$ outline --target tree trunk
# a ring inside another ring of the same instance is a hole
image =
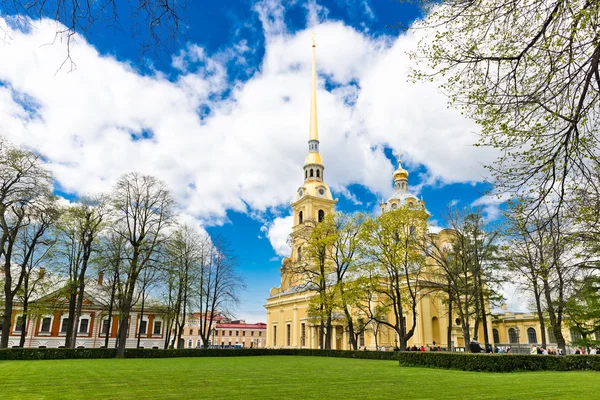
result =
[[[483,284],[482,279],[480,274],[479,277],[479,300],[480,304],[482,321],[483,327],[484,341],[486,353],[489,345],[490,347],[489,333],[487,323],[487,312],[485,306],[485,299],[483,291]]]
[[[538,285],[534,285],[534,294],[536,306],[536,309],[540,325],[542,344],[542,348],[547,348],[547,343],[545,323],[542,309],[539,288],[535,287]]]
[[[332,329],[332,317],[330,312],[327,317],[326,329],[325,342],[325,347],[326,351],[331,349]]]
[[[142,297],[141,310],[138,324],[137,341],[136,347],[139,348],[140,346],[142,332],[141,329],[144,315],[145,301],[145,288],[143,288],[142,291]],[[148,330],[152,328],[147,325],[146,328],[146,335],[148,334]]]
[[[118,338],[118,344],[116,358],[124,358],[126,343],[126,339],[128,328],[129,318],[132,306],[133,301],[134,287],[133,283],[131,283],[124,302],[123,303],[123,309],[122,313],[120,317],[120,326]]]
[[[447,337],[447,349],[448,351],[452,351],[452,341],[453,319],[453,306],[452,297],[449,293],[448,304],[448,316]]]
[[[28,318],[27,317],[28,305],[28,301],[26,297],[23,302],[23,323],[21,331],[19,347],[23,348],[25,343],[26,335],[26,327]]]
[[[114,305],[115,296],[116,290],[117,278],[117,274],[115,273],[113,277],[113,283],[111,289],[110,301],[109,305],[108,316],[108,327],[105,339],[105,348],[108,348],[110,336],[111,336],[112,328],[112,316]]]
[[[70,348],[72,343],[71,340],[73,333],[75,321],[74,321],[76,310],[77,293],[77,289],[72,288],[69,296],[68,322],[64,345],[66,348]]]

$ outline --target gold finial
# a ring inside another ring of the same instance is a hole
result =
[[[318,140],[318,134],[317,111],[317,101],[316,97],[317,89],[316,57],[316,52],[315,35],[313,32],[312,39],[312,48],[313,52],[312,57],[312,84],[311,97],[310,120],[310,125],[309,140]]]

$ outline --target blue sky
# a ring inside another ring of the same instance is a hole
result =
[[[317,34],[318,94],[319,129],[326,179],[342,212],[373,211],[392,193],[392,172],[395,168],[395,154],[400,154],[409,173],[412,190],[424,198],[434,225],[443,225],[441,214],[448,204],[481,205],[493,220],[498,214],[497,200],[483,196],[487,174],[482,165],[494,160],[493,150],[475,148],[477,126],[448,106],[436,83],[413,83],[407,79],[411,62],[406,53],[415,49],[418,39],[427,40],[426,31],[398,32],[385,27],[398,21],[408,26],[420,15],[417,6],[389,0],[337,0],[327,1],[231,0],[219,2],[190,2],[186,10],[188,25],[183,39],[163,51],[141,54],[138,39],[128,36],[125,20],[123,32],[94,28],[77,38],[71,50],[74,68],[59,68],[66,55],[66,47],[59,39],[49,46],[56,30],[56,21],[35,21],[25,33],[3,25],[11,34],[6,46],[0,47],[0,59],[12,61],[0,63],[0,134],[42,153],[56,177],[56,192],[71,200],[83,194],[108,191],[121,174],[134,170],[156,175],[168,183],[180,207],[183,218],[211,234],[228,237],[239,258],[239,270],[248,285],[235,314],[252,322],[265,320],[263,305],[271,287],[279,285],[279,267],[287,249],[285,242],[290,229],[289,204],[303,180],[302,166],[307,149],[310,78],[310,35]]]

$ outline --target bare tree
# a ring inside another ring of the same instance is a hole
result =
[[[84,299],[88,267],[93,253],[98,251],[98,238],[104,227],[104,223],[108,213],[107,200],[104,196],[97,197],[82,197],[78,203],[68,206],[65,210],[57,227],[58,247],[56,254],[61,260],[66,262],[68,279],[66,290],[66,295],[69,301],[68,322],[65,340],[65,347],[75,348],[76,343],[78,326]]]
[[[498,192],[524,196],[533,208],[541,207],[548,197],[558,200],[553,210],[559,213],[570,188],[590,181],[598,165],[598,130],[600,114],[600,2],[587,0],[444,0],[442,5],[433,0],[420,0],[428,6],[428,16],[419,27],[425,27],[430,34],[423,39],[413,56],[427,61],[427,66],[414,73],[417,79],[429,80],[435,75],[444,76],[443,88],[452,103],[481,126],[480,145],[499,149],[500,156],[491,169]]]
[[[51,198],[48,203],[41,209],[37,209],[35,214],[29,224],[20,231],[18,241],[15,245],[16,250],[15,257],[15,264],[21,266],[21,273],[23,277],[21,288],[17,294],[22,306],[20,347],[24,347],[26,332],[25,327],[30,314],[30,300],[37,294],[43,293],[43,289],[48,289],[45,277],[45,264],[51,259],[51,250],[55,242],[54,238],[48,235],[48,228],[58,219],[60,211],[54,201]]]
[[[112,204],[116,222],[114,226],[115,231],[125,239],[127,247],[128,258],[120,276],[119,290],[122,294],[122,306],[118,337],[118,348],[117,357],[124,356],[129,319],[139,276],[144,269],[152,265],[152,257],[162,238],[162,234],[165,228],[171,221],[173,214],[173,201],[165,184],[154,177],[135,173],[130,173],[123,176],[117,183],[115,191],[112,196]]]
[[[18,271],[14,271],[13,254],[19,231],[29,224],[34,217],[32,213],[44,208],[50,195],[51,181],[51,175],[44,167],[40,156],[30,151],[13,147],[4,141],[0,139],[0,255],[3,259],[2,267],[4,282],[3,299],[4,305],[2,325],[2,335],[0,339],[0,348],[6,348],[8,344],[15,295],[20,289],[25,278],[28,259],[23,259],[18,267]],[[43,234],[43,230],[39,235],[31,238],[35,243]],[[13,277],[13,272],[17,272],[17,276]]]
[[[212,242],[204,241],[201,250],[201,262],[197,285],[197,297],[200,311],[199,330],[204,349],[208,347],[215,317],[220,313],[226,313],[239,302],[240,291],[246,288],[242,277],[235,270],[237,260],[228,241],[220,237],[214,237]]]
[[[176,43],[183,36],[187,25],[186,17],[187,0],[131,0],[124,2],[113,0],[97,0],[92,2],[85,0],[0,0],[0,7],[1,13],[23,25],[27,26],[34,20],[45,18],[53,19],[61,23],[56,30],[55,37],[48,40],[60,40],[66,43],[67,51],[65,62],[71,62],[71,69],[75,66],[71,54],[71,46],[75,34],[91,33],[95,28],[104,31],[111,28],[121,34],[126,33],[139,39],[142,54],[150,50],[157,54],[159,50],[167,50],[170,44]]]

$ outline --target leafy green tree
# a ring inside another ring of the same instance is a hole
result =
[[[301,243],[299,257],[287,265],[288,271],[295,279],[305,284],[307,289],[314,290],[317,294],[309,301],[309,315],[319,326],[319,346],[323,349],[331,349],[332,316],[333,312],[335,291],[333,287],[335,280],[332,275],[335,269],[331,257],[334,251],[333,247],[336,241],[336,227],[332,216],[326,216],[322,223],[310,218],[305,220],[301,229],[295,233],[297,242]],[[340,263],[342,259],[340,255],[339,259]]]
[[[406,350],[408,341],[414,334],[417,322],[417,306],[422,293],[421,275],[426,265],[426,258],[421,250],[421,246],[427,231],[427,220],[429,215],[424,208],[405,205],[388,212],[376,218],[366,218],[361,233],[361,239],[364,243],[364,257],[369,263],[371,282],[370,288],[374,293],[371,297],[372,305],[364,308],[368,315],[378,326],[383,325],[393,329],[398,336],[400,350]],[[410,323],[406,318],[410,312]],[[391,312],[392,318],[387,318]]]
[[[587,348],[593,346],[595,347],[600,345],[600,277],[596,276],[591,276],[581,281],[577,282],[577,287],[565,302],[564,311],[567,323],[572,329],[581,335],[581,339],[573,341],[572,344]]]
[[[361,288],[365,287],[360,282],[359,278],[361,262],[361,248],[360,233],[364,216],[360,214],[350,215],[340,213],[333,215],[327,215],[322,223],[326,230],[332,234],[332,244],[326,248],[327,260],[333,266],[334,280],[333,284],[334,294],[334,308],[339,309],[344,313],[346,326],[352,348],[357,351],[358,345],[358,338],[361,332],[356,333],[366,326],[363,315],[357,316],[353,314],[353,305],[361,298]]]
[[[430,260],[432,264],[422,284],[433,290],[444,292],[448,296],[449,315],[448,340],[450,340],[451,319],[452,311],[457,310],[465,343],[465,350],[469,351],[468,345],[472,338],[476,341],[480,320],[483,327],[485,345],[490,344],[487,326],[487,319],[489,315],[488,304],[490,300],[495,298],[496,294],[493,288],[493,277],[497,271],[495,262],[497,249],[495,231],[487,228],[480,210],[462,209],[450,209],[446,216],[446,223],[450,230],[450,241],[445,242],[435,235],[428,235],[423,250]]]

